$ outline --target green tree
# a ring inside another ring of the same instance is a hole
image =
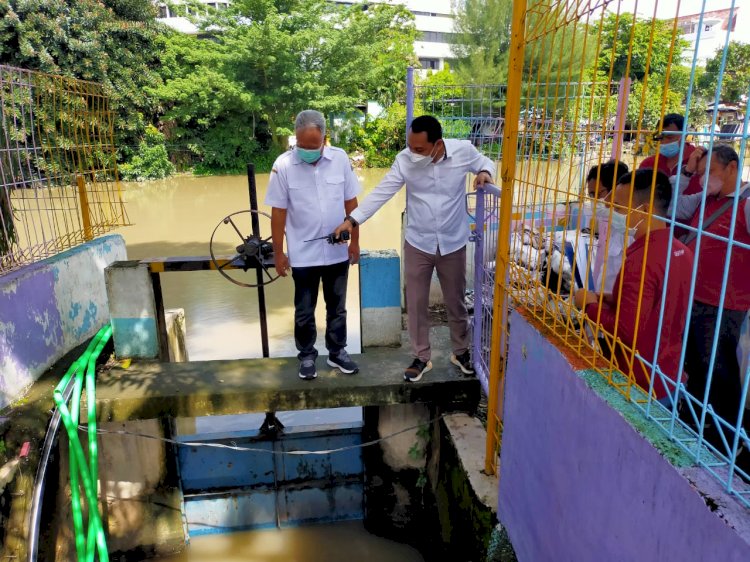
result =
[[[126,180],[142,181],[152,179],[161,179],[172,175],[175,170],[169,159],[165,143],[164,135],[152,125],[147,125],[144,136],[140,144],[137,152],[129,163],[121,165],[119,170],[122,178]]]
[[[525,82],[559,82],[577,80],[582,69],[592,65],[595,46],[594,41],[584,41],[585,35],[590,34],[590,29],[569,14],[566,5],[562,6],[549,0],[532,0],[527,12],[526,29],[528,41],[525,52]],[[457,57],[457,68],[462,81],[477,84],[504,83],[507,79],[510,41],[512,0],[468,0],[458,6],[456,16],[456,34],[454,40],[453,49]]]
[[[733,40],[727,47],[726,62],[722,79],[720,100],[732,103],[738,103],[750,93],[750,44],[741,43]],[[707,61],[704,73],[699,82],[700,89],[705,98],[711,101],[715,100],[715,93],[718,86],[718,82],[723,56],[723,48],[719,48],[711,59]]]
[[[674,30],[674,21],[636,18],[629,14],[608,14],[602,25],[601,46],[596,63],[596,82],[605,86],[611,73],[613,83],[627,76],[633,80],[625,119],[633,129],[656,129],[663,115],[667,113],[685,113],[685,100],[689,83],[689,70],[681,66],[684,50],[689,46],[678,30]],[[613,94],[608,103],[608,119],[614,119],[618,98]],[[593,120],[601,119],[601,115],[592,115]],[[669,74],[669,83],[665,81]]]
[[[454,26],[455,32],[452,49],[457,59],[456,69],[463,82],[485,84],[504,82],[507,78],[512,6],[512,0],[464,0],[457,5]]]
[[[144,92],[159,82],[156,41],[161,29],[155,20],[155,7],[150,0],[0,0],[0,63],[103,83],[116,115],[116,132],[118,145],[135,145],[143,132],[147,120],[154,112],[155,100]]]
[[[165,36],[162,54],[162,68],[163,84],[153,90],[153,95],[161,101],[160,109],[170,145],[192,155],[192,160],[197,160],[196,172],[241,172],[247,162],[254,160],[259,147],[256,139],[256,115],[260,108],[259,100],[240,84],[227,75],[228,56],[226,47],[219,43],[175,32]]]
[[[235,3],[234,23],[217,40],[228,48],[227,70],[233,80],[255,95],[261,108],[261,117],[268,122],[275,145],[283,146],[285,137],[292,132],[293,117],[300,110],[308,106],[327,113],[344,110],[372,99],[384,105],[392,103],[404,88],[404,67],[413,60],[413,42],[416,33],[411,13],[401,6],[373,5],[355,5],[347,9],[342,9],[323,0],[249,0]]]
[[[371,99],[389,107],[405,90],[404,67],[415,60],[412,45],[416,34],[411,13],[400,6],[377,5],[342,8],[322,0],[236,0],[229,10],[214,13],[202,23],[207,40],[174,35],[167,37],[162,58],[164,85],[154,90],[161,101],[170,142],[186,143],[203,161],[206,168],[230,171],[242,167],[251,157],[256,161],[266,149],[261,132],[268,131],[272,155],[285,148],[287,135],[293,134],[293,116],[302,109],[311,107],[329,114],[345,112]]]
[[[679,31],[675,32],[673,21],[636,18],[630,14],[618,14],[610,13],[605,19],[602,26],[601,48],[597,59],[597,70],[608,75],[612,68],[612,79],[616,81],[626,75],[635,80],[643,80],[646,75],[655,74],[664,78],[670,65],[677,65],[681,63],[683,50],[688,47],[688,43],[682,38]]]

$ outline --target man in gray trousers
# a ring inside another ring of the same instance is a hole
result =
[[[350,231],[370,218],[405,185],[406,189],[407,221],[403,254],[409,332],[414,360],[404,373],[404,380],[416,382],[432,368],[429,335],[430,322],[428,312],[430,283],[433,271],[437,271],[448,314],[452,348],[451,362],[467,375],[474,374],[470,354],[469,316],[464,299],[466,287],[466,246],[470,233],[465,201],[467,173],[476,174],[475,187],[492,181],[495,171],[495,164],[482,154],[467,140],[442,139],[442,128],[438,120],[431,116],[420,116],[412,122],[407,139],[409,146],[398,154],[388,174],[336,230],[337,234],[345,230]]]

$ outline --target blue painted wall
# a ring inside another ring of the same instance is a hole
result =
[[[400,260],[395,250],[386,250],[384,251],[363,251],[360,260],[361,305],[363,309],[372,308],[401,307],[400,286]]]
[[[125,242],[118,234],[102,237],[53,257],[0,277],[0,409],[21,397],[26,389],[47,369],[68,352],[94,335],[109,319],[103,271],[113,261],[126,259]]]

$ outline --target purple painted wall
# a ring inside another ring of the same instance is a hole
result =
[[[0,277],[0,409],[22,396],[27,387],[66,353],[93,336],[100,327],[109,321],[103,269],[113,261],[126,259],[125,242],[118,234],[102,237],[43,261],[27,266],[20,270]]]
[[[730,505],[735,516],[710,511],[698,490],[618,413],[585,383],[558,349],[516,312],[512,314],[499,491],[499,519],[508,531],[520,562],[569,561],[697,561],[747,562],[750,558],[750,533],[746,527],[750,513],[715,487],[708,492],[722,505]]]

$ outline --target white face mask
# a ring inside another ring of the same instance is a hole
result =
[[[631,227],[627,228],[627,216],[619,213],[613,210],[610,217],[610,210],[606,208],[599,208],[596,213],[599,224],[599,232],[600,240],[604,241],[608,241],[610,253],[614,255],[619,255],[622,250],[633,243],[638,226],[643,222],[642,220]]]
[[[411,162],[419,167],[426,167],[432,162],[435,157],[436,153],[434,154],[435,149],[439,150],[437,143],[429,155],[420,154],[409,151],[409,157]]]

